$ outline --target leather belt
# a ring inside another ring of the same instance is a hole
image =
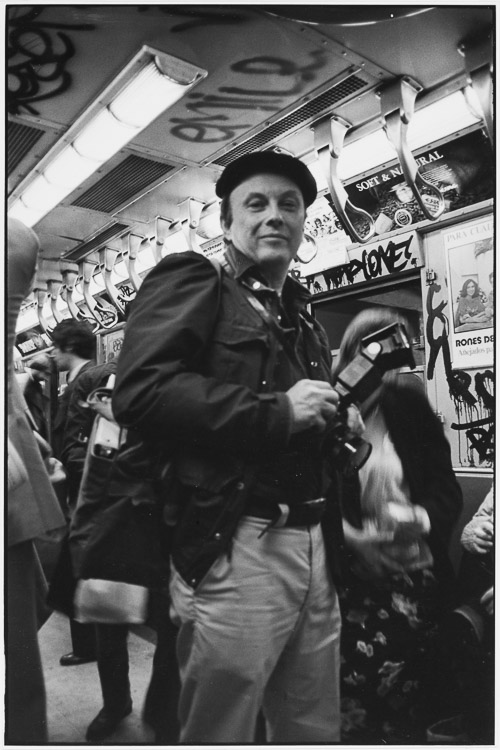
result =
[[[280,504],[267,500],[253,498],[249,503],[245,509],[245,515],[249,515],[271,521],[263,532],[272,527],[277,528],[295,526],[306,526],[318,524],[321,520],[326,507],[326,498],[321,498],[292,505]]]

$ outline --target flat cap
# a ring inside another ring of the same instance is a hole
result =
[[[268,173],[282,175],[288,178],[295,183],[302,193],[306,208],[313,203],[317,194],[317,186],[314,178],[305,164],[298,159],[289,155],[270,151],[248,153],[232,162],[224,169],[216,184],[216,195],[220,198],[227,196],[240,184],[248,178],[257,174]]]

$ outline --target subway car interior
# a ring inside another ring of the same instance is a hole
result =
[[[318,196],[307,212],[303,240],[289,273],[310,293],[308,311],[325,328],[334,363],[347,327],[358,313],[383,309],[403,318],[416,365],[403,367],[398,377],[425,393],[449,443],[453,469],[463,496],[463,508],[449,541],[449,555],[457,573],[463,556],[462,534],[494,484],[494,234],[495,154],[493,112],[495,5],[482,3],[421,5],[259,4],[55,4],[10,4],[5,7],[6,67],[6,215],[35,231],[40,244],[34,280],[19,309],[14,339],[13,376],[24,389],[33,359],[53,352],[52,329],[66,318],[89,322],[95,335],[97,364],[118,360],[131,307],[145,277],[165,256],[190,250],[216,260],[225,252],[215,185],[223,170],[238,157],[257,151],[296,156],[317,180]],[[47,700],[48,744],[74,745],[85,742],[85,729],[102,704],[95,662],[69,668],[60,667],[59,657],[71,649],[66,615],[58,610],[47,613],[38,632]],[[171,738],[155,739],[141,717],[156,641],[155,628],[148,623],[130,627],[129,650],[134,709],[105,741],[111,744],[174,744]],[[51,375],[43,382],[48,444],[66,375],[51,358]],[[475,744],[456,723],[427,734],[429,743]],[[58,546],[44,538],[35,544],[47,582],[57,566]],[[479,323],[463,317],[461,305],[472,282],[484,313]],[[258,724],[255,743],[265,742],[265,730]]]

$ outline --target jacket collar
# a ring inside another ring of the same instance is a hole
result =
[[[254,292],[255,288],[253,282],[258,281],[262,286],[262,291],[276,292],[269,285],[260,268],[254,262],[235,247],[232,243],[228,243],[226,247],[225,256],[233,271],[235,279],[240,281],[253,290]],[[284,306],[299,311],[309,303],[311,295],[307,289],[301,284],[288,275],[283,286],[282,297]]]

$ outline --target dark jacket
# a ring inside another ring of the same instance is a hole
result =
[[[99,365],[92,362],[83,367],[74,382],[70,385],[71,391],[67,411],[67,416],[61,455],[61,459],[64,465],[76,473],[82,474],[89,438],[95,417],[95,413],[92,409],[85,406],[88,395],[97,388],[105,386],[110,375],[115,373],[117,367],[113,361]]]
[[[53,427],[52,436],[52,447],[55,455],[64,465],[66,470],[71,469],[67,448],[68,441],[75,442],[80,430],[80,425],[72,420],[72,416],[69,411],[72,395],[78,383],[79,378],[81,378],[85,372],[96,365],[95,361],[91,360],[83,365],[72,382],[68,384],[58,400],[58,407]],[[83,455],[85,450],[82,446]]]
[[[94,525],[98,522],[99,514],[106,505],[106,490],[111,463],[109,459],[93,457],[90,467],[80,483],[76,506],[72,515],[70,526],[70,548],[74,572],[78,574],[82,555]],[[85,402],[89,394],[97,388],[105,387],[111,374],[116,373],[116,361],[106,363],[89,368],[78,381],[73,393],[70,405],[70,410],[76,410],[82,415],[79,420],[81,428],[87,436],[81,472],[83,476],[88,456],[88,442],[95,419],[96,414],[93,409],[82,407],[81,402]],[[77,442],[72,449],[76,458],[77,454],[82,450]]]
[[[72,514],[75,508],[83,472],[88,442],[95,416],[95,412],[83,405],[91,391],[106,384],[108,376],[114,371],[114,364],[108,363],[98,366],[94,361],[90,361],[81,368],[76,377],[67,387],[60,398],[59,407],[53,431],[54,447],[54,453],[62,462],[67,474],[67,490],[69,510]]]
[[[434,558],[434,571],[443,584],[451,586],[454,577],[448,551],[451,534],[461,512],[463,504],[462,493],[452,467],[450,447],[441,424],[434,413],[424,392],[419,387],[398,385],[385,386],[380,399],[380,404],[389,434],[402,464],[405,478],[408,483],[412,503],[420,505],[428,512],[431,526],[428,542]],[[353,526],[361,528],[362,522],[359,479],[344,480],[342,494],[342,511],[344,516]]]
[[[250,303],[251,290],[238,271],[230,273],[224,271],[220,291],[217,274],[211,263],[200,254],[189,252],[167,256],[148,274],[132,306],[124,338],[113,396],[113,412],[122,426],[133,427],[146,440],[164,444],[166,455],[175,454],[175,467],[181,514],[177,525],[172,555],[177,569],[189,584],[195,587],[220,554],[227,550],[251,489],[257,465],[286,450],[290,440],[292,416],[286,393],[273,391],[274,365],[280,344],[273,329]],[[315,379],[330,380],[330,353],[326,334],[316,322],[302,313],[301,320],[305,349],[309,353]],[[309,297],[307,290],[288,277],[284,292],[291,289],[304,307]],[[332,537],[342,532],[337,521],[330,528],[331,549],[339,547]]]
[[[42,385],[30,376],[26,382],[23,395],[39,434],[46,440],[48,440],[48,422],[47,418],[49,401],[44,392]]]

